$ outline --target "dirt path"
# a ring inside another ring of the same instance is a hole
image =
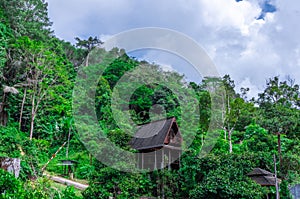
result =
[[[81,190],[85,190],[88,186],[88,185],[80,183],[64,178],[56,176],[53,176],[47,175],[48,178],[58,183],[70,186],[74,186],[76,188]]]

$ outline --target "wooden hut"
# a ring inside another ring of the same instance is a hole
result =
[[[248,176],[257,183],[261,185],[262,186],[275,186],[276,184],[275,175],[272,173],[263,169],[259,168],[254,168],[253,171],[252,171],[246,175]],[[277,181],[280,182],[280,179],[277,178]]]
[[[63,175],[69,176],[72,180],[74,178],[74,174],[76,171],[76,166],[78,163],[77,161],[71,160],[60,160],[60,163],[57,165],[62,166],[63,170]]]
[[[136,149],[139,153],[137,153],[137,167],[141,169],[151,169],[149,170],[161,169],[167,167],[170,169],[178,169],[180,165],[180,161],[179,158],[181,154],[182,136],[180,132],[179,128],[174,117],[169,118],[156,121],[141,125],[138,129],[134,137],[131,141],[130,144],[132,148]]]
[[[249,177],[257,183],[261,185],[262,186],[268,186],[268,187],[272,186],[276,186],[276,179],[275,174],[272,173],[263,169],[259,168],[254,168],[253,171],[252,171],[246,175]],[[267,194],[266,197],[267,199],[271,198],[271,194]],[[277,179],[277,183],[280,183],[281,181],[278,177]]]

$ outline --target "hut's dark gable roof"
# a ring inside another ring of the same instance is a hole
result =
[[[145,124],[140,126],[135,135],[133,139],[131,140],[130,145],[135,149],[140,150],[154,148],[160,147],[164,146],[165,142],[166,139],[172,128],[176,132],[176,137],[180,137],[181,139],[181,135],[176,122],[175,117],[171,118],[160,120]]]
[[[246,175],[250,177],[251,176],[273,176],[274,174],[270,172],[260,168],[254,168],[251,172]]]
[[[271,176],[252,176],[251,179],[254,180],[254,181],[262,186],[275,186],[276,180],[275,182],[275,177]]]
[[[252,171],[246,175],[248,176],[253,180],[259,184],[263,186],[275,186],[276,182],[275,175],[272,173],[263,169],[259,168],[254,168],[253,171]],[[280,182],[280,179],[277,178],[278,182]]]

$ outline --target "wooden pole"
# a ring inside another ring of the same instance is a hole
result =
[[[70,140],[71,130],[72,126],[70,126],[68,134],[68,138],[67,142],[68,144],[67,143],[66,153],[66,157],[68,160],[69,154],[69,150]]]
[[[276,156],[274,153],[274,166],[275,180],[276,194],[276,199],[280,199],[279,191],[279,187],[277,178],[277,174],[276,161]]]
[[[161,149],[162,153],[162,155],[161,158],[162,156],[161,161],[161,169],[165,168],[164,167],[164,148]]]
[[[162,173],[161,178],[161,191],[162,197],[161,195],[162,199],[165,199],[164,185],[164,171],[163,173],[164,170],[159,171]]]
[[[136,153],[137,161],[136,167],[139,169],[140,169],[140,153]]]
[[[157,167],[157,153],[155,149],[155,163],[154,168],[156,171]]]
[[[180,162],[181,156],[181,151],[179,151],[178,154],[178,163],[179,169],[181,166],[181,160]]]
[[[168,151],[168,170],[171,170],[171,152],[169,148]]]
[[[144,168],[144,153],[142,153],[142,163],[141,164],[143,170]]]
[[[67,142],[64,142],[62,146],[56,151],[48,161],[42,168],[41,171],[43,172],[47,166],[52,160],[52,159],[56,157],[57,153],[62,149]]]

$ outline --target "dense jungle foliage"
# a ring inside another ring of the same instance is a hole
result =
[[[270,198],[275,198],[275,187],[262,187],[245,175],[257,167],[274,172],[273,154],[277,157],[277,174],[280,179],[280,198],[291,198],[288,188],[300,182],[300,140],[300,102],[299,87],[292,78],[282,79],[278,76],[267,79],[264,91],[251,100],[247,98],[248,87],[236,90],[234,81],[227,75],[221,78],[203,78],[200,83],[186,82],[183,76],[175,72],[165,71],[159,66],[135,59],[127,55],[123,50],[115,48],[109,52],[101,51],[108,56],[117,57],[106,64],[102,77],[98,79],[94,101],[98,123],[107,137],[115,144],[124,150],[134,152],[128,145],[134,130],[128,125],[120,110],[118,119],[114,118],[115,114],[112,109],[112,100],[115,88],[119,86],[119,95],[126,89],[133,88],[131,84],[119,84],[123,76],[141,65],[145,66],[161,75],[161,81],[171,80],[175,84],[167,87],[159,84],[146,84],[137,88],[130,97],[129,104],[120,101],[120,105],[128,106],[130,116],[135,124],[141,124],[165,117],[175,117],[180,127],[188,124],[188,119],[198,117],[196,127],[187,130],[186,139],[194,135],[193,141],[180,158],[181,165],[179,170],[160,170],[152,172],[134,173],[123,172],[104,165],[93,154],[100,149],[95,146],[93,140],[89,140],[89,151],[82,142],[82,138],[76,128],[72,106],[74,88],[78,72],[89,65],[87,55],[103,43],[96,36],[85,39],[76,38],[76,45],[58,39],[52,30],[47,11],[47,3],[42,0],[1,0],[0,5],[0,82],[1,86],[0,119],[0,157],[21,158],[21,177],[17,178],[0,168],[0,198],[108,198],[109,196],[117,198],[138,198],[142,196],[172,198],[265,198],[268,193]],[[46,172],[52,175],[61,175],[61,170],[57,165],[62,158],[78,161],[75,177],[89,182],[89,187],[84,191],[80,192],[71,187],[55,187],[52,181],[45,177],[41,169],[62,144],[68,142],[46,168]],[[216,143],[210,153],[203,157],[198,156],[205,142],[209,142],[208,130],[211,119],[211,96],[208,88],[211,82],[222,83],[225,92],[216,98],[224,101],[221,124],[215,132],[219,135]],[[183,94],[193,94],[198,103],[187,101],[186,107],[198,106],[199,112],[183,108],[178,97],[171,88],[177,85]],[[80,128],[86,128],[88,132],[94,130],[87,125]]]

